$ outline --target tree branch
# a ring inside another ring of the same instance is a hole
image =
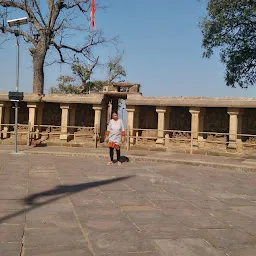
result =
[[[37,12],[41,20],[45,27],[46,25],[46,23],[42,15],[39,4],[38,4],[37,0],[33,0],[33,4],[34,2],[37,9]]]
[[[63,62],[65,62],[62,54],[61,49],[55,42],[54,44],[55,50],[56,48],[58,52],[60,57],[61,62],[65,63]]]
[[[18,31],[20,35],[21,35],[25,38],[30,42],[34,44],[35,46],[36,44],[36,42],[33,37],[32,37],[28,34],[26,32],[22,31],[18,30],[20,31]],[[17,30],[13,29],[11,29],[7,27],[0,26],[0,30],[5,30],[3,31],[8,32],[15,35],[17,32]]]
[[[21,3],[16,1],[12,1],[2,0],[0,3],[1,6],[8,8],[17,8],[24,11],[28,14],[30,21],[30,22],[34,24],[36,29],[39,31],[41,28],[42,30],[42,25],[40,24],[38,20],[34,14],[32,9],[28,7],[27,0],[25,0],[24,4]]]

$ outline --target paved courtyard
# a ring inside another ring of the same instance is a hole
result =
[[[128,256],[219,256],[225,255],[240,256],[256,256],[256,173],[249,173],[198,167],[193,167],[171,164],[149,163],[145,162],[137,163],[127,163],[120,167],[116,166],[106,166],[104,160],[73,157],[63,157],[53,156],[0,154],[0,256],[71,256],[99,255]]]

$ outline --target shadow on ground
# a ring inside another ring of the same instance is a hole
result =
[[[96,187],[105,185],[113,183],[131,178],[132,176],[123,176],[125,177],[120,177],[112,179],[100,181],[85,183],[73,185],[65,185],[63,186],[61,185],[51,190],[45,191],[31,195],[30,196],[25,198],[24,201],[25,209],[21,210],[9,215],[3,216],[5,217],[0,218],[0,224],[6,221],[7,220],[17,216],[25,212],[28,212],[33,210],[34,209],[39,207],[56,201],[60,199],[79,192]],[[36,200],[44,197],[48,197],[49,196],[56,196],[44,202],[37,203]]]

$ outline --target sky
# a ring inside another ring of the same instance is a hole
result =
[[[247,90],[238,88],[230,88],[225,85],[225,68],[222,64],[217,53],[210,59],[202,58],[203,50],[201,46],[202,42],[202,35],[199,26],[199,22],[206,13],[206,0],[133,0],[104,0],[109,4],[109,8],[105,10],[98,10],[96,14],[97,28],[104,29],[106,37],[119,36],[119,49],[124,50],[123,64],[127,73],[126,81],[142,84],[142,92],[144,96],[195,96],[218,97],[256,97],[256,87],[251,87]],[[15,89],[15,39],[0,47],[0,91],[9,91]],[[25,92],[32,92],[32,60],[27,50],[27,46],[22,41],[20,89]],[[45,69],[45,93],[52,86],[56,85],[56,79],[61,75],[70,74],[70,68],[57,64]],[[102,63],[116,54],[114,48],[110,46],[96,49],[94,53],[100,56]],[[99,68],[94,75],[94,79],[105,79],[105,73]]]

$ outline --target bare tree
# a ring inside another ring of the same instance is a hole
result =
[[[108,82],[111,83],[115,81],[116,80],[122,81],[122,79],[126,77],[126,72],[124,68],[121,64],[121,63],[123,59],[124,52],[121,53],[116,56],[117,57],[111,58],[107,64],[108,78]]]
[[[90,0],[31,0],[0,0],[0,18],[8,9],[8,12],[13,11],[23,12],[29,19],[29,25],[23,26],[19,33],[30,46],[29,49],[33,59],[33,93],[40,94],[44,94],[44,66],[47,57],[51,64],[58,62],[61,63],[72,63],[74,54],[83,56],[88,59],[93,63],[97,62],[97,58],[92,55],[91,48],[97,45],[104,43],[108,41],[103,37],[103,32],[99,30],[91,32],[88,25],[90,18]],[[5,40],[8,35],[17,33],[17,30],[7,27],[3,24],[0,23],[0,29],[3,32],[1,36]],[[82,44],[75,43],[74,37],[84,35],[84,39]],[[52,52],[52,50],[56,51],[57,55]]]

